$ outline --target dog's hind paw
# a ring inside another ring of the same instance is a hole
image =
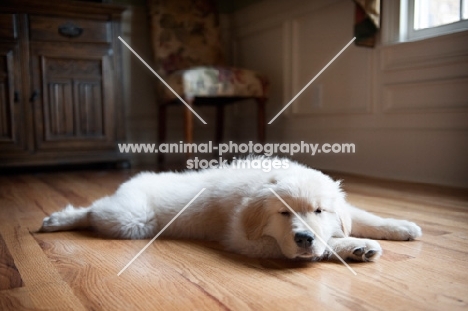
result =
[[[77,210],[70,205],[61,211],[56,212],[52,213],[49,217],[44,217],[42,225],[39,231],[42,232],[51,232],[71,229],[76,225],[78,218]]]
[[[57,213],[55,213],[48,217],[45,217],[44,219],[41,228],[38,230],[41,232],[51,232],[60,230],[60,223],[58,217],[55,215],[53,215]]]

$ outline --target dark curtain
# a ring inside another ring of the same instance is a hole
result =
[[[354,0],[355,4],[355,15],[354,34],[356,38],[355,43],[357,46],[374,47],[376,43],[376,39],[378,32],[380,28],[380,17],[381,15],[380,0]]]

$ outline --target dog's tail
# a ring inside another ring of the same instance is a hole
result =
[[[46,232],[61,231],[72,230],[80,228],[84,228],[89,226],[88,215],[90,207],[84,208],[75,208],[71,205],[67,205],[63,210],[53,213],[48,217],[44,218],[42,226],[39,231],[42,232]]]

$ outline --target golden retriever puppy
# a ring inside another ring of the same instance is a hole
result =
[[[228,250],[250,256],[261,257],[317,260],[332,257],[333,251],[343,258],[365,261],[373,261],[383,253],[379,243],[370,239],[411,240],[421,236],[421,229],[415,223],[404,220],[386,219],[369,213],[348,204],[338,182],[318,171],[284,159],[254,158],[250,161],[281,161],[289,165],[266,172],[256,169],[239,169],[234,164],[223,168],[179,173],[140,173],[120,186],[113,196],[101,198],[88,207],[76,208],[70,206],[45,218],[41,230],[45,232],[83,228],[91,228],[106,237],[129,239],[143,239],[154,238],[201,189],[207,188],[161,235],[168,238],[201,239],[220,241]]]

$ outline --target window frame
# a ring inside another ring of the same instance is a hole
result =
[[[468,30],[468,20],[462,20],[452,23],[429,28],[414,30],[414,20],[415,0],[400,0],[400,36],[400,42],[414,41],[429,38],[460,31]],[[463,9],[461,4],[460,9],[460,16],[462,19],[462,11]]]

